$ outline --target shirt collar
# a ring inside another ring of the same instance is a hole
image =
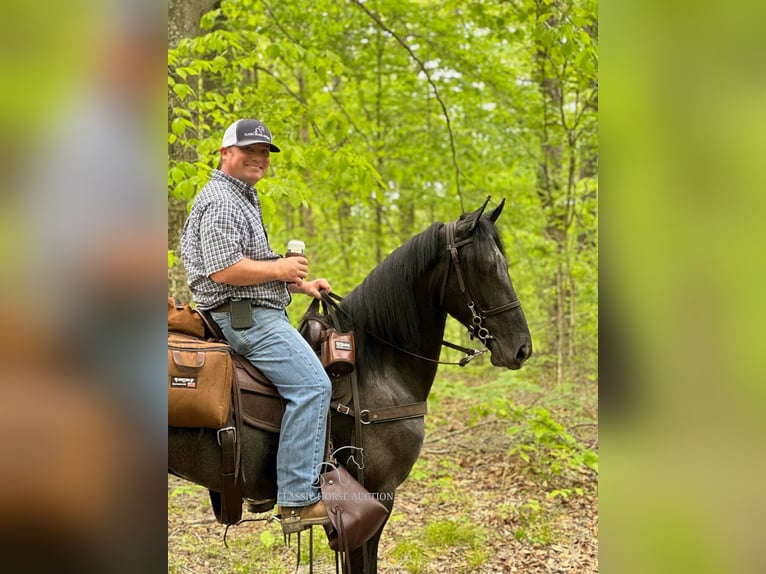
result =
[[[248,198],[254,194],[255,188],[246,182],[233,177],[218,169],[214,169],[211,175],[211,179],[224,181],[234,185],[236,189],[242,193]]]

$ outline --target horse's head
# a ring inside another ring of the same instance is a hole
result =
[[[526,320],[514,290],[508,271],[508,265],[495,224],[504,206],[504,200],[494,210],[484,215],[487,202],[475,212],[463,214],[459,219],[443,226],[447,253],[447,266],[441,288],[441,304],[444,309],[468,328],[471,333],[490,349],[492,364],[518,370],[532,353],[532,343]]]

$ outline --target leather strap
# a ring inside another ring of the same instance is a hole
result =
[[[207,311],[205,310],[199,310],[197,311],[200,316],[209,334],[216,340],[227,342],[221,330],[219,325],[215,322],[210,314],[212,312],[216,310]]]
[[[238,483],[241,466],[241,441],[237,438],[243,436],[241,397],[238,378],[233,373],[232,398],[232,411],[227,422],[228,426],[217,431],[217,437],[221,450],[222,459],[221,488],[220,493],[210,490],[211,503],[218,522],[224,524],[236,524],[242,517],[242,498]],[[226,341],[217,323],[213,320],[208,311],[197,310],[209,334],[215,340]]]
[[[239,384],[239,380],[235,373],[233,376],[232,393],[232,409],[233,413],[228,422],[231,427],[232,422],[236,428],[236,436],[243,437],[243,420],[241,402],[241,390]],[[213,339],[228,344],[219,326],[212,317],[209,311],[198,310],[198,313],[202,319],[208,333]],[[240,467],[241,455],[241,441],[235,440],[236,447],[235,454],[235,480],[238,479]],[[255,369],[246,359],[242,364],[247,368]],[[259,377],[252,375],[257,379]]]
[[[359,419],[361,424],[368,424],[390,422],[424,416],[427,414],[427,403],[423,402],[413,403],[375,409],[365,409],[358,411],[358,406],[350,407],[340,401],[335,401],[330,404],[330,408],[342,414],[356,418],[356,412],[360,412]]]
[[[352,399],[353,409],[352,414],[355,424],[355,439],[351,442],[364,453],[364,448],[362,430],[362,423],[360,413],[360,402],[357,380],[356,369],[350,373],[351,381]],[[364,477],[364,465],[362,465],[360,469],[358,466],[357,473],[357,480],[361,486],[365,486]]]
[[[350,573],[352,572],[350,563],[351,553],[349,547],[348,538],[342,516],[343,512],[342,505],[337,507],[337,519],[338,525],[337,529],[338,539],[338,547],[343,549],[345,566],[345,572]],[[366,543],[363,547],[366,548]],[[366,557],[365,562],[366,564]]]
[[[420,402],[405,405],[386,407],[375,409],[365,409],[360,412],[360,419],[363,424],[379,423],[421,417],[427,414],[427,402]]]
[[[223,524],[236,524],[242,517],[242,500],[236,480],[236,444],[237,440],[235,427],[224,427],[217,432],[218,440],[221,447],[222,457],[221,489],[220,493],[210,490],[211,501],[217,520]]]

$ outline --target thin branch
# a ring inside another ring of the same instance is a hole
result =
[[[455,172],[455,178],[457,194],[460,201],[462,211],[466,211],[460,185],[460,170],[457,162],[455,141],[447,108],[439,93],[438,89],[425,65],[415,54],[406,42],[396,33],[384,24],[380,18],[369,10],[360,0],[353,0],[354,4],[361,8],[379,27],[390,35],[408,52],[410,56],[416,63],[425,76],[434,93],[435,98],[439,103],[446,121],[450,144],[453,164]]]
[[[273,11],[270,5],[264,0],[262,2],[275,24],[284,35],[294,44],[301,46],[300,42],[291,35],[282,24]]]
[[[369,150],[374,150],[374,147],[366,133],[361,130],[347,110],[343,103],[337,96],[333,90],[328,90],[327,92],[336,104],[343,115],[355,131],[360,135],[367,145]]]
[[[286,83],[286,82],[277,76],[270,70],[266,68],[256,64],[255,69],[256,69],[264,72],[275,80],[279,84],[284,88],[286,92],[300,103],[303,107],[308,107],[308,104],[303,97],[293,91]]]

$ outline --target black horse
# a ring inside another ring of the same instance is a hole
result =
[[[368,414],[394,406],[425,403],[436,374],[447,313],[465,325],[490,351],[492,365],[518,370],[533,352],[527,324],[511,282],[503,247],[494,224],[502,210],[504,202],[487,214],[483,214],[485,206],[448,224],[435,223],[390,254],[341,304],[340,318],[355,329],[360,408]],[[416,417],[363,425],[362,439],[365,487],[391,510],[396,489],[405,480],[419,455],[424,439],[424,418]],[[221,457],[215,431],[169,428],[169,468],[174,474],[214,490],[219,488]],[[278,436],[246,426],[242,442],[244,480],[243,497],[259,500],[276,499],[275,465]],[[383,526],[365,547],[352,552],[352,572],[369,574],[377,573],[377,549]],[[352,444],[353,418],[334,412],[331,423],[333,444],[336,450]],[[357,466],[341,459],[352,474],[357,475]]]

